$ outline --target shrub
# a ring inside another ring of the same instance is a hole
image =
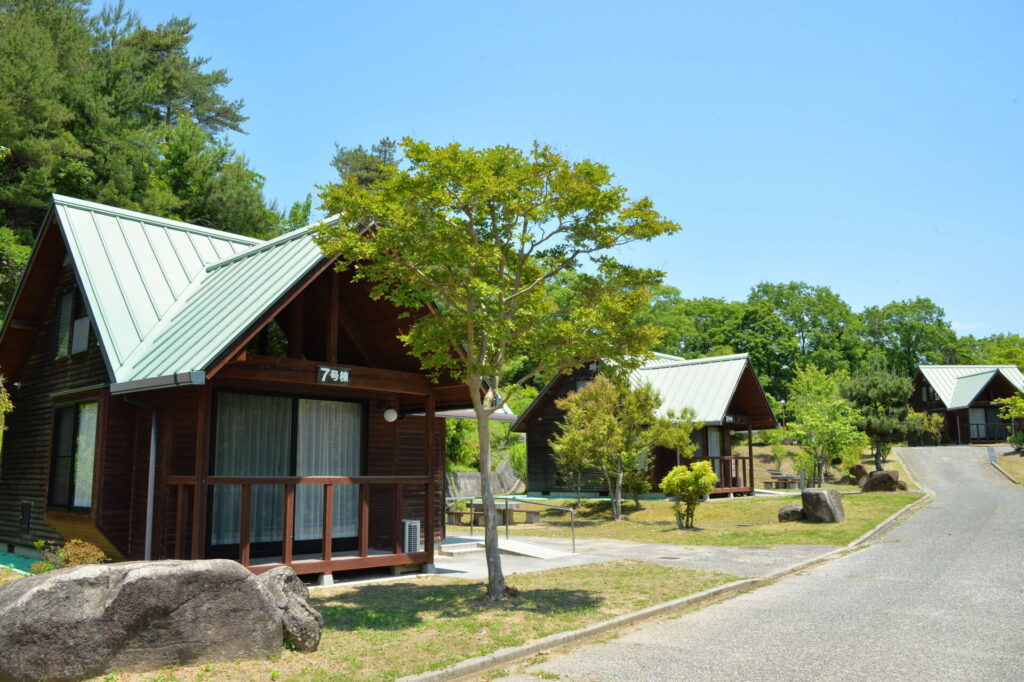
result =
[[[692,464],[689,468],[685,465],[676,466],[662,479],[660,486],[662,491],[676,500],[674,508],[678,529],[693,528],[695,511],[702,499],[712,492],[718,479],[709,461],[699,461]]]
[[[1018,431],[1007,439],[1009,443],[1015,446],[1018,451],[1024,450],[1024,431]]]
[[[645,494],[651,491],[650,477],[646,470],[633,469],[624,472],[622,486],[624,491],[635,503],[637,512],[641,509],[640,497]]]
[[[43,560],[33,564],[31,570],[36,574],[73,566],[104,563],[109,560],[102,550],[92,543],[79,539],[72,539],[62,544],[53,541],[37,540],[35,546],[43,555]]]

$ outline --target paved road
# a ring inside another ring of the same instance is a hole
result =
[[[989,465],[984,447],[906,448],[899,453],[919,482],[937,493],[937,499],[866,549],[733,599],[678,618],[651,623],[608,642],[581,647],[506,679],[530,680],[554,674],[563,679],[606,680],[667,680],[690,679],[749,680],[1024,680],[1024,488],[1013,486]]]

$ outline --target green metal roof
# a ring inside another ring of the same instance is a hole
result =
[[[968,407],[982,390],[987,386],[997,373],[1003,376],[1020,391],[1024,393],[1024,376],[1018,367],[1011,365],[922,365],[919,369],[924,377],[932,387],[947,409],[962,409]]]
[[[729,405],[739,384],[740,379],[748,363],[748,354],[731,355],[687,360],[659,354],[653,361],[630,373],[630,380],[633,385],[649,383],[661,394],[662,402],[658,412],[663,417],[668,410],[676,412],[688,407],[694,410],[697,420],[709,425],[719,425],[723,423]]]
[[[111,373],[112,392],[121,393],[186,383],[204,383],[207,366],[272,305],[324,258],[306,228],[266,242],[251,238],[55,195],[54,207]]]

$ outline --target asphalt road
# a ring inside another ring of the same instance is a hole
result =
[[[513,675],[509,680],[552,678],[583,680],[1024,680],[1024,487],[1012,485],[989,465],[986,449],[973,447],[905,448],[899,454],[917,481],[937,493],[937,499],[865,549],[744,595],[674,619],[653,622],[610,641],[584,646]]]

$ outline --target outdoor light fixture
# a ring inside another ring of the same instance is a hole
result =
[[[384,420],[389,423],[393,423],[399,419],[399,414],[392,404],[384,401],[378,401],[377,405],[382,411]]]

